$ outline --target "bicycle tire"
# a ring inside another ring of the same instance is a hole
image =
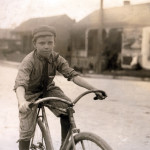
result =
[[[85,148],[84,150],[112,150],[112,148],[101,138],[95,134],[87,132],[82,132],[74,136],[76,150],[83,150],[83,149],[80,143],[82,142],[80,141],[83,141]],[[67,147],[67,150],[73,150],[72,142],[70,141]],[[87,144],[89,145],[86,145]]]
[[[44,140],[45,148],[43,148],[43,150],[50,150],[51,149],[51,146],[50,146],[50,138],[49,135],[41,119],[38,119],[37,123],[38,123],[38,125],[43,136],[43,140]],[[41,148],[37,148],[35,150],[41,150]],[[31,150],[33,149],[31,148]],[[34,147],[33,150],[34,150]],[[36,130],[35,131],[36,132]],[[31,146],[31,147],[33,147]],[[46,148],[46,149],[45,149]]]

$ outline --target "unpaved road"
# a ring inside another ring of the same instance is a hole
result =
[[[149,150],[150,148],[150,88],[150,82],[119,80],[106,79],[102,79],[84,78],[96,87],[104,90],[108,93],[108,97],[106,101],[93,101],[92,99],[93,95],[92,94],[82,99],[75,107],[75,119],[78,127],[83,131],[90,131],[96,133],[108,142],[114,150]],[[17,102],[15,94],[12,89],[13,89],[14,81],[17,73],[17,69],[0,65],[0,130],[0,150],[17,150],[18,145],[16,143],[18,136],[18,115]],[[67,82],[63,77],[57,76],[55,80],[57,85],[59,85],[70,98],[74,98],[78,95],[82,93],[85,89],[80,88],[75,85],[71,82]],[[58,149],[60,142],[60,130],[59,119],[54,116],[49,112],[48,113],[50,117],[49,121],[54,120],[50,124],[52,134],[55,147]]]

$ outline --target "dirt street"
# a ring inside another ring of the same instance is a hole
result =
[[[102,89],[106,91],[108,95],[107,101],[96,101],[92,100],[93,94],[87,96],[77,103],[75,107],[75,118],[77,125],[77,127],[81,129],[81,131],[88,131],[93,132],[97,134],[110,144],[114,150],[150,150],[150,103],[149,99],[150,91],[150,82],[119,80],[96,78],[98,79],[90,78],[85,78],[89,83],[93,84],[96,88]],[[17,69],[0,65],[0,120],[0,150],[17,150],[18,146],[16,142],[18,138],[18,113],[17,102],[15,94],[13,91],[13,87],[15,79],[17,73]],[[67,80],[61,76],[57,76],[55,79],[56,84],[59,85],[70,98],[74,98],[83,92],[85,89],[78,87],[71,82],[67,82]],[[50,116],[49,120],[54,143],[56,149],[59,149],[60,141],[60,130],[59,119],[54,116],[51,112],[48,112],[49,116]]]

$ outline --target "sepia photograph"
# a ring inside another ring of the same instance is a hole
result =
[[[0,0],[0,107],[0,150],[150,150],[150,104],[149,100],[150,94],[150,0],[47,0]]]

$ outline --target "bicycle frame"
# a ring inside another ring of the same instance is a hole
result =
[[[56,97],[49,97],[43,98],[35,102],[30,104],[29,107],[32,108],[34,106],[38,105],[38,106],[40,105],[37,115],[37,123],[42,122],[44,122],[41,124],[45,124],[46,131],[47,131],[49,135],[50,141],[51,142],[47,143],[51,149],[49,150],[54,150],[51,136],[46,115],[45,108],[44,108],[45,106],[49,108],[57,109],[61,111],[63,110],[61,108],[53,107],[53,106],[42,103],[43,102],[45,102],[51,99],[55,100],[59,100],[68,104],[69,107],[67,109],[67,113],[69,117],[70,123],[70,128],[68,132],[64,142],[62,144],[60,150],[66,150],[68,144],[71,140],[73,150],[76,150],[75,145],[74,134],[77,133],[77,134],[80,133],[80,130],[76,128],[75,120],[74,119],[73,114],[75,111],[74,112],[73,107],[79,100],[80,99],[85,95],[91,93],[99,92],[99,90],[89,90],[91,91],[87,91],[82,94],[76,98],[73,102],[69,102],[63,99]],[[40,115],[40,110],[42,110],[42,115]],[[81,143],[84,149],[84,145],[81,141]],[[32,138],[31,144],[33,144],[33,140]],[[42,121],[41,119],[42,117]]]

